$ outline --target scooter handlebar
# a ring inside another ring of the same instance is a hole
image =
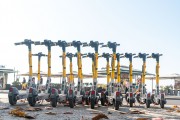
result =
[[[138,58],[140,56],[135,56],[132,58]]]
[[[85,44],[81,47],[86,47],[90,45],[87,44]]]
[[[87,53],[86,53],[82,54],[80,55],[83,56],[87,55]]]
[[[24,42],[21,42],[17,43],[13,43],[16,45],[22,45],[23,43]]]
[[[82,58],[84,58],[88,57],[87,54],[86,56],[82,56]]]
[[[101,48],[106,47],[108,47],[108,45],[102,45]]]
[[[87,45],[89,44],[87,42],[83,42],[82,45],[82,46]]]
[[[124,53],[122,57],[121,55],[120,58],[125,58],[125,57]]]
[[[39,41],[35,41],[34,44],[37,45],[41,45],[43,44]]]
[[[56,46],[56,42],[51,42],[51,46]]]

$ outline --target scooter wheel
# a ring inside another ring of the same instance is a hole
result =
[[[85,100],[87,106],[88,104],[89,106],[89,101],[87,97]]]
[[[28,100],[29,105],[31,106],[35,106],[36,102],[35,97],[29,97]]]
[[[132,106],[133,108],[133,103],[131,99],[129,102],[131,108]]]
[[[105,98],[103,98],[105,97],[101,98],[101,105],[104,106],[105,104]]]
[[[114,106],[115,110],[119,110],[120,102],[121,101],[115,101]]]
[[[155,103],[155,97],[153,93],[151,96],[151,100],[153,104],[154,103],[155,105],[156,101]]]
[[[126,102],[128,102],[129,104],[128,97],[128,92],[127,94],[126,92],[125,97]]]
[[[164,101],[161,100],[160,103],[160,107],[163,108],[164,108]]]
[[[93,99],[91,99],[91,109],[94,109],[95,105],[95,100]]]
[[[150,104],[151,104],[150,100],[146,100],[146,107],[149,108],[150,108]]]
[[[74,99],[71,99],[70,98],[69,103],[70,108],[74,108]]]
[[[51,106],[54,107],[58,106],[57,105],[57,98],[51,98],[51,102],[50,100],[51,104]]]
[[[9,103],[12,105],[15,105],[17,102],[16,95],[12,95],[14,96],[9,96],[8,99],[9,99]]]
[[[137,94],[136,97],[137,102],[140,103],[141,103],[140,96],[140,94]]]

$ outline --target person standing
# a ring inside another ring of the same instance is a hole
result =
[[[25,90],[27,86],[25,77],[23,77],[22,88],[22,90]]]

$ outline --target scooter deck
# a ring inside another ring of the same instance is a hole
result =
[[[83,95],[76,95],[76,103],[82,103],[82,99]]]
[[[66,94],[59,94],[59,98],[58,102],[66,102]]]
[[[28,97],[28,93],[23,92],[25,93],[20,93],[17,97],[18,100],[22,99],[26,99]]]
[[[49,99],[49,95],[51,94],[47,93],[39,93],[38,96],[38,100],[42,100]]]

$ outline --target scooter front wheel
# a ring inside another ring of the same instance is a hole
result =
[[[15,105],[17,102],[16,95],[12,95],[14,96],[8,96],[9,102],[11,105]]]
[[[94,109],[95,105],[95,100],[93,99],[91,99],[91,109]]]
[[[115,101],[114,106],[115,110],[119,110],[120,102],[121,101]]]
[[[70,98],[69,103],[70,108],[74,108],[74,99],[71,99]]]
[[[129,104],[128,97],[128,92],[127,94],[126,92],[125,97],[126,102],[128,102]]]
[[[164,108],[164,104],[165,104],[163,100],[160,100],[160,107],[163,108]]]
[[[151,104],[150,100],[146,100],[146,107],[149,108],[150,108],[150,104]]]
[[[88,104],[89,106],[89,101],[87,97],[85,100],[87,106]]]
[[[133,107],[133,101],[131,100],[129,100],[130,107]]]
[[[31,106],[35,106],[36,102],[35,97],[29,97],[28,100],[29,105]]]
[[[140,103],[141,103],[140,96],[140,94],[137,94],[136,97],[137,102]]]
[[[57,105],[57,98],[51,98],[51,105],[52,107],[56,107]]]
[[[101,105],[104,106],[105,104],[105,98],[103,98],[105,97],[101,98]]]
[[[156,104],[155,97],[153,93],[151,96],[151,99],[152,103]]]

